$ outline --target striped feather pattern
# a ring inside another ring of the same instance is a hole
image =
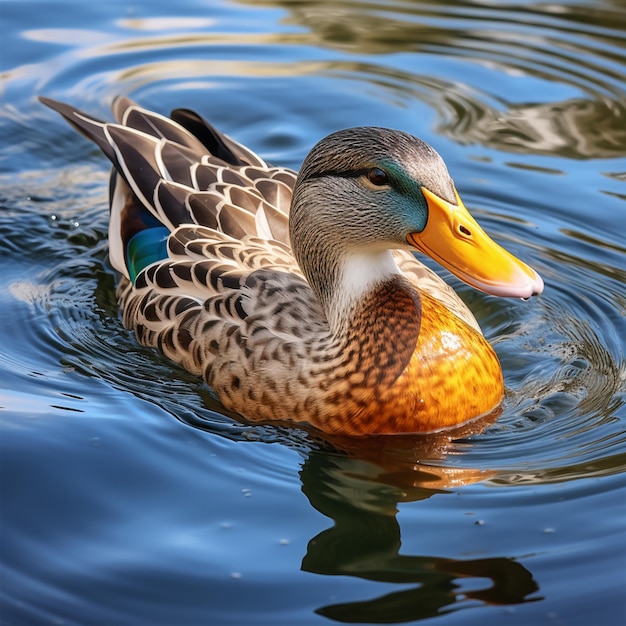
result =
[[[426,302],[437,302],[469,333],[468,325],[478,330],[477,322],[452,289],[405,250],[393,251],[394,259],[403,274],[359,304],[344,335],[332,335],[325,312],[294,257],[290,244],[289,212],[297,174],[289,169],[268,166],[259,156],[218,131],[193,112],[181,108],[172,113],[172,120],[141,108],[127,98],[118,98],[112,106],[117,123],[103,123],[63,103],[42,99],[99,146],[112,162],[110,248],[111,263],[123,274],[117,291],[125,325],[134,329],[140,343],[157,348],[190,371],[204,377],[226,407],[251,419],[305,421],[322,430],[355,434],[419,430],[428,422],[407,422],[419,409],[419,398],[407,401],[402,387],[386,392],[416,358],[414,351],[425,310],[420,308],[418,293],[430,294]],[[142,269],[134,282],[129,279],[126,252],[131,237],[157,223],[168,228],[167,257]],[[380,407],[383,397],[398,405],[390,412]],[[377,410],[382,422],[375,424]]]

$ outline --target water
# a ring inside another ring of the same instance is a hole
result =
[[[571,0],[560,4],[453,2],[278,2],[210,1],[85,3],[5,0],[1,6],[2,96],[0,119],[0,452],[2,497],[0,615],[4,624],[292,625],[434,621],[440,624],[622,624],[625,612],[626,318],[626,61],[626,13],[620,1]],[[299,430],[245,425],[225,414],[200,382],[137,343],[119,321],[106,249],[108,166],[95,148],[34,99],[39,94],[67,101],[108,120],[110,99],[121,93],[163,113],[179,105],[194,108],[272,162],[296,168],[315,140],[340,127],[364,124],[391,125],[421,136],[442,153],[465,201],[492,236],[535,267],[547,282],[545,294],[529,302],[497,300],[449,279],[474,310],[502,361],[508,390],[501,416],[481,432],[450,437],[335,443],[343,453]]]

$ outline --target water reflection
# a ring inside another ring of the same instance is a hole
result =
[[[286,614],[287,598],[335,621],[402,622],[459,611],[457,622],[472,622],[470,608],[527,603],[516,622],[535,623],[550,616],[565,623],[584,623],[577,611],[583,602],[597,623],[619,623],[605,616],[622,608],[619,536],[624,487],[610,476],[626,473],[625,251],[619,232],[624,163],[573,163],[572,159],[624,157],[626,146],[623,2],[520,3],[323,0],[232,1],[198,9],[198,3],[175,8],[194,21],[169,19],[173,7],[157,2],[125,17],[116,4],[66,3],[68,10],[35,18],[22,7],[23,21],[4,20],[8,28],[24,28],[9,41],[0,124],[4,137],[0,242],[3,300],[2,370],[5,405],[47,416],[35,425],[46,445],[37,448],[31,430],[6,449],[4,463],[19,469],[20,480],[7,485],[7,497],[32,506],[6,509],[6,548],[27,546],[7,569],[8,588],[45,621],[105,620],[106,606],[127,621],[135,608],[150,623],[191,623],[200,613],[214,623],[217,595],[229,619],[247,623],[310,623]],[[157,354],[140,347],[119,321],[112,275],[106,264],[107,171],[98,153],[33,103],[41,92],[74,102],[108,119],[110,98],[123,92],[164,112],[174,106],[193,106],[271,160],[294,166],[324,131],[357,123],[378,123],[450,137],[442,142],[465,181],[490,180],[473,194],[495,231],[536,255],[551,283],[543,299],[529,307],[463,292],[499,353],[509,388],[502,415],[478,434],[384,445],[319,441],[298,429],[243,424],[225,412],[201,383]],[[272,554],[272,577],[264,566],[279,527],[299,538]],[[228,515],[240,533],[231,545],[213,531]],[[259,476],[255,495],[235,507],[244,476]],[[223,578],[236,542],[243,579]],[[487,526],[478,530],[465,515],[468,499],[473,510],[488,511]],[[269,443],[264,458],[241,453],[249,440]],[[485,623],[501,624],[502,612],[480,611]],[[497,163],[515,160],[501,153],[530,154],[504,170]],[[95,457],[91,445],[101,430],[107,438]],[[119,420],[107,432],[95,418],[104,416]],[[59,413],[75,418],[68,430],[59,429]],[[67,497],[74,527],[57,503]],[[308,499],[293,516],[300,487]],[[60,500],[42,485],[57,484]],[[288,150],[275,137],[293,137]],[[445,529],[464,539],[452,545]],[[326,600],[330,586],[342,600]],[[329,521],[321,532],[317,510]],[[188,550],[171,539],[191,539]],[[487,542],[488,554],[471,554]],[[49,450],[63,449],[50,464]]]
[[[477,604],[463,604],[470,600],[493,605],[511,605],[542,599],[537,594],[539,587],[529,570],[513,558],[506,556],[492,558],[454,559],[429,554],[425,544],[426,554],[412,555],[401,554],[401,529],[396,516],[397,504],[402,501],[421,501],[440,493],[449,486],[449,476],[439,468],[414,466],[409,480],[406,471],[399,482],[397,467],[392,470],[364,460],[312,451],[301,469],[302,488],[314,508],[333,520],[334,525],[310,540],[302,564],[303,571],[326,575],[352,576],[368,580],[406,585],[411,587],[365,600],[327,605],[317,609],[316,613],[340,622],[398,623],[425,619]],[[470,469],[465,477],[457,470],[453,483],[480,481],[481,473]],[[470,583],[461,579],[478,579]],[[430,536],[424,533],[426,545]]]
[[[219,22],[204,17],[191,30],[185,20],[171,23],[170,31],[160,32],[165,18],[117,20],[121,33],[105,43],[90,31],[29,30],[29,39],[61,43],[81,37],[92,42],[67,70],[53,73],[50,84],[38,86],[48,93],[70,86],[80,94],[107,87],[127,93],[148,89],[164,93],[174,81],[178,90],[209,90],[232,77],[276,77],[319,76],[337,80],[366,92],[378,87],[382,97],[401,107],[413,107],[420,101],[436,112],[436,131],[460,144],[476,144],[507,152],[583,159],[623,157],[626,153],[626,99],[624,94],[623,37],[620,29],[626,28],[625,13],[609,6],[592,10],[583,6],[539,5],[500,7],[477,3],[386,2],[383,7],[366,2],[295,2],[288,0],[261,3],[238,0],[238,4],[279,7],[287,13],[286,27],[272,32],[233,32],[221,30]]]
[[[477,3],[388,2],[381,6],[365,2],[295,2],[291,0],[276,0],[262,5],[281,7],[289,11],[288,23],[307,27],[309,43],[353,55],[378,55],[379,65],[371,69],[354,60],[350,78],[370,83],[378,78],[409,98],[423,87],[422,98],[435,108],[440,118],[437,130],[461,143],[476,143],[511,152],[558,155],[570,158],[611,158],[626,155],[626,101],[623,88],[623,38],[619,28],[626,26],[625,15],[618,3],[604,8],[547,4],[500,6]],[[411,64],[395,61],[391,80],[384,56],[410,53]],[[534,81],[541,98],[518,102],[518,92],[529,94],[528,81]],[[338,65],[329,63],[326,71],[337,72]],[[455,82],[443,79],[449,73],[456,75]],[[455,72],[448,72],[445,63],[455,66]],[[237,0],[243,4],[253,4],[248,0]],[[467,73],[470,81],[460,79]]]

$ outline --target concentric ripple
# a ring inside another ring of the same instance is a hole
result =
[[[402,2],[331,2],[303,3],[286,1],[265,4],[289,9],[289,23],[305,26],[313,39],[321,45],[358,55],[362,54],[393,55],[392,65],[407,70],[398,82],[409,87],[416,81],[434,80],[439,88],[428,97],[440,116],[438,130],[461,143],[475,143],[513,152],[558,155],[574,158],[607,158],[623,156],[626,143],[626,112],[624,55],[626,51],[623,30],[626,24],[626,15],[619,4],[594,7],[560,4],[507,4]],[[455,81],[441,81],[441,75],[454,75]],[[528,84],[533,84],[533,98],[528,98]],[[469,70],[471,81],[463,80]]]
[[[275,111],[269,136],[259,136],[259,121],[290,86],[324,98],[317,75],[348,85],[343,104],[356,107],[366,122],[373,111],[391,107],[395,115],[404,114],[407,128],[417,126],[409,109],[434,112],[437,132],[460,145],[478,146],[487,157],[460,165],[468,172],[486,176],[497,152],[550,158],[551,162],[526,160],[514,164],[527,170],[516,178],[539,179],[567,169],[567,159],[605,159],[624,155],[626,144],[621,25],[623,14],[606,9],[589,12],[583,7],[544,5],[500,7],[458,4],[345,2],[310,3],[288,2],[263,3],[285,10],[285,27],[279,32],[263,32],[250,18],[235,25],[228,13],[197,21],[175,21],[137,15],[113,18],[107,35],[73,37],[75,44],[53,62],[59,69],[38,82],[38,91],[87,104],[85,94],[96,100],[94,113],[108,116],[104,101],[120,90],[150,104],[157,92],[173,106],[201,101],[208,92],[218,102],[202,113],[214,114],[232,136],[270,148],[265,155],[293,166],[312,142],[295,130],[299,122],[293,111]],[[504,412],[498,422],[475,440],[479,463],[503,461],[502,449],[515,439],[518,454],[551,466],[570,456],[579,439],[561,436],[562,423],[573,433],[597,419],[597,438],[623,444],[611,427],[624,402],[623,247],[585,234],[576,224],[562,224],[558,233],[534,236],[528,222],[513,222],[515,193],[493,197],[470,181],[470,194],[482,205],[484,222],[522,257],[529,248],[549,284],[543,299],[522,306],[490,300],[457,285],[476,310],[503,363],[509,390]],[[147,358],[120,326],[115,313],[112,276],[103,265],[105,254],[104,171],[72,165],[72,171],[52,178],[38,201],[34,196],[24,211],[33,211],[41,226],[24,240],[19,228],[5,227],[5,244],[14,252],[24,243],[59,262],[38,276],[38,289],[49,289],[39,306],[50,311],[55,334],[65,342],[63,361],[86,374],[100,376],[135,392],[155,375],[155,357]],[[14,134],[19,128],[27,151],[35,145],[43,157],[51,132],[35,132],[22,112],[10,108],[1,121]],[[67,47],[68,31],[32,27],[25,35],[28,40]],[[76,138],[45,121],[61,139],[46,158],[57,165]],[[233,97],[240,99],[243,89],[258,96],[238,103],[239,120],[225,117]],[[299,104],[308,124],[334,126],[337,112],[316,120]],[[98,196],[98,204],[70,214],[79,197]],[[158,364],[159,375],[190,379],[167,363]],[[28,285],[11,284],[13,295],[28,298]],[[8,75],[9,94],[24,71],[15,70]],[[529,219],[551,227],[537,211],[528,210]],[[75,159],[83,158],[91,148],[80,143]],[[67,300],[79,283],[83,299]],[[366,95],[355,93],[350,85],[365,85]],[[549,432],[550,446],[537,445],[537,438],[544,440]],[[34,65],[26,70],[35,78],[41,70]],[[76,232],[58,239],[59,228]],[[529,99],[529,82],[533,93],[547,95]],[[83,247],[80,253],[70,247],[78,241]],[[50,342],[49,331],[36,342]],[[49,215],[42,223],[39,206]],[[44,120],[43,110],[30,113]]]
[[[124,3],[34,2],[3,5],[0,135],[0,414],[8,473],[7,546],[14,558],[1,573],[11,589],[0,596],[23,623],[66,622],[140,614],[152,623],[190,623],[211,623],[204,612],[211,592],[211,618],[238,615],[242,623],[319,624],[320,620],[413,621],[460,612],[462,623],[611,623],[620,596],[617,546],[626,459],[626,255],[623,222],[626,206],[626,15],[620,2],[426,2],[410,0],[299,0]],[[334,441],[287,425],[249,425],[224,412],[205,385],[151,350],[143,349],[121,323],[115,301],[115,277],[106,260],[108,165],[98,150],[35,101],[38,94],[66,101],[108,120],[110,100],[120,93],[163,113],[181,105],[194,109],[270,161],[295,168],[318,138],[339,128],[367,124],[397,127],[423,137],[440,151],[467,206],[493,237],[540,272],[547,286],[543,295],[526,302],[496,299],[480,294],[441,271],[474,311],[502,363],[508,392],[499,415],[456,432],[427,436]],[[261,611],[237,613],[243,596]],[[108,438],[108,449],[92,431],[96,425]],[[118,420],[110,429],[102,427],[102,416]],[[283,553],[267,551],[273,541]]]

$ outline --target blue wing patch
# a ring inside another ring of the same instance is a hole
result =
[[[138,274],[149,265],[153,263],[167,258],[167,240],[170,233],[169,229],[163,226],[156,226],[139,231],[131,238],[127,245],[127,261],[130,278],[134,284]]]

